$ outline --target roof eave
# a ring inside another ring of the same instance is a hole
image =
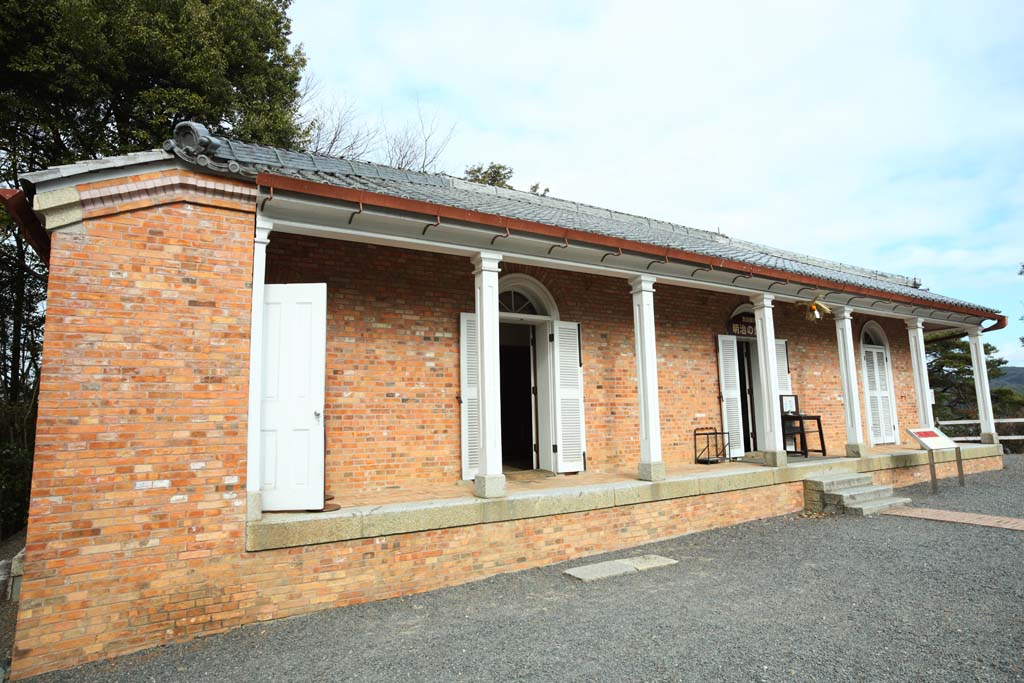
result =
[[[15,222],[26,242],[30,245],[42,262],[48,266],[50,258],[50,237],[29,204],[24,191],[11,189],[0,189],[0,202]]]
[[[1006,317],[984,309],[962,306],[953,306],[934,301],[851,285],[727,259],[712,257],[675,248],[659,247],[640,242],[530,221],[350,188],[261,171],[256,178],[257,184],[262,187],[387,209],[421,214],[440,220],[441,218],[545,237],[643,254],[667,261],[672,260],[746,275],[764,277],[788,283],[798,283],[844,293],[927,307],[988,320],[995,319],[997,324]]]

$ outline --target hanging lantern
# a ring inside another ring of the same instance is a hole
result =
[[[814,300],[808,303],[800,303],[799,305],[805,308],[805,319],[814,322],[821,320],[825,314],[831,314],[831,308],[819,300]]]

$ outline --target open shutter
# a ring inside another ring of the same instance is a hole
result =
[[[461,313],[460,318],[460,385],[462,474],[463,479],[473,479],[476,475],[479,464],[480,448],[480,411],[478,387],[477,324],[475,313]]]
[[[556,473],[583,472],[585,459],[585,437],[583,380],[582,376],[579,323],[556,321],[552,323],[554,355],[554,383],[556,395],[554,403],[556,432],[554,442]]]
[[[793,395],[791,378],[788,357],[788,349],[786,340],[777,339],[775,342],[776,347],[777,367],[779,390],[780,395]]]
[[[722,407],[723,431],[728,434],[729,446],[728,457],[740,457],[744,456],[742,413],[742,399],[739,378],[739,367],[736,337],[731,335],[718,335],[718,356]]]

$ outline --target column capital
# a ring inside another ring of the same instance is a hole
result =
[[[255,223],[255,233],[254,240],[256,243],[265,245],[269,243],[269,236],[274,228],[274,221],[260,213],[257,213]]]
[[[753,295],[749,298],[755,308],[772,308],[775,297],[773,294],[764,293],[764,294]]]
[[[910,331],[919,330],[923,330],[923,319],[916,317],[911,318],[906,318],[904,321],[908,330]]]
[[[502,257],[500,254],[492,252],[478,252],[471,257],[471,261],[475,267],[474,274],[481,272],[494,272],[496,273],[500,271],[500,264]]]
[[[835,320],[852,320],[852,310],[849,306],[832,306],[833,316]]]
[[[967,334],[972,340],[976,340],[981,338],[982,332],[981,328],[978,326],[974,326],[967,329]]]
[[[631,293],[636,294],[642,292],[654,292],[654,284],[656,284],[656,277],[649,275],[639,275],[629,279],[629,283],[631,287]]]

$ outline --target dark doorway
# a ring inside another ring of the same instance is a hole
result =
[[[737,350],[739,369],[739,381],[742,406],[743,438],[744,453],[749,453],[757,450],[753,389],[751,356],[752,352],[752,343],[740,338],[737,342]]]
[[[532,347],[532,326],[502,323],[500,329],[501,416],[503,465],[508,468],[523,469],[534,469],[534,398],[533,394],[534,374]]]

